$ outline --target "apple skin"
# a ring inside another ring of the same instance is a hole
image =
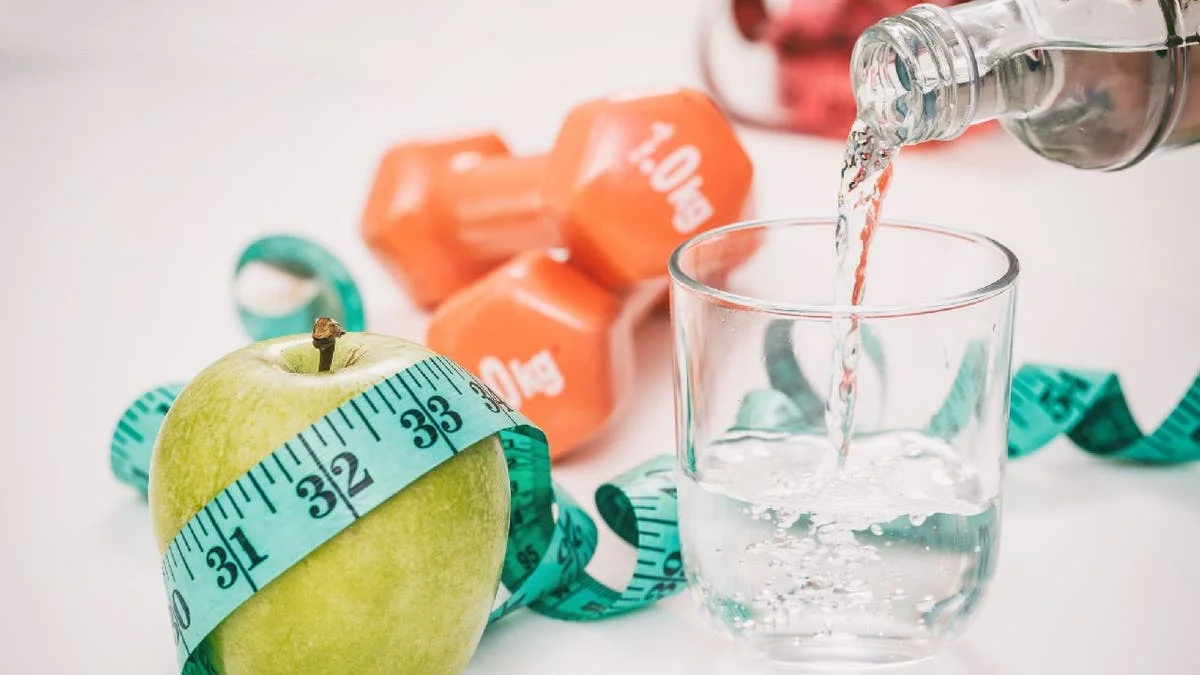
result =
[[[493,435],[467,448],[359,519],[260,590],[223,621],[209,636],[210,656],[224,675],[257,675],[313,673],[444,675],[460,674],[476,650],[496,595],[508,532],[510,497],[506,463],[499,440]],[[153,530],[161,556],[183,525],[207,502],[272,451],[326,413],[395,372],[435,353],[402,338],[366,333],[349,333],[337,340],[331,371],[317,374],[318,353],[307,334],[262,341],[230,353],[203,370],[185,387],[165,418],[152,455],[148,497]],[[360,352],[354,363],[345,365],[352,349]]]

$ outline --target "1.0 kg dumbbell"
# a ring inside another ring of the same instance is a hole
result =
[[[552,151],[544,155],[513,157],[497,135],[489,133],[436,141],[405,143],[392,148],[382,159],[362,215],[362,233],[369,247],[418,306],[432,308],[520,251],[566,247],[574,265],[608,287],[622,289],[664,274],[668,254],[691,234],[739,219],[748,205],[753,167],[729,122],[707,95],[688,88],[662,92],[619,95],[593,100],[572,109],[562,124]]]

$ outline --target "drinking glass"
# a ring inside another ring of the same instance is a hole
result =
[[[791,219],[739,223],[704,233],[680,245],[670,260],[681,541],[689,590],[716,629],[759,658],[787,666],[856,669],[913,662],[934,656],[969,623],[992,577],[998,548],[1009,408],[1013,311],[1019,263],[1009,249],[985,236],[922,224],[886,221],[877,228],[866,269],[866,293],[860,305],[833,306],[836,265],[833,219]],[[861,338],[851,441],[845,454],[828,440],[825,419],[832,376],[844,373],[832,365],[835,333],[855,321]]]

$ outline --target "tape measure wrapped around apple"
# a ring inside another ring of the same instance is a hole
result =
[[[598,492],[599,512],[622,537],[639,548],[639,567],[630,584],[618,593],[582,572],[595,550],[596,527],[583,510],[551,482],[549,452],[542,432],[456,364],[404,339],[367,333],[343,333],[334,321],[319,318],[313,337],[291,336],[259,342],[229,354],[201,372],[180,393],[160,428],[148,474],[151,520],[159,547],[178,656],[185,670],[205,673],[386,672],[458,673],[466,665],[487,623],[523,606],[563,619],[595,619],[641,607],[683,588],[672,488],[652,476],[671,471],[671,462],[653,461]],[[493,611],[499,581],[513,594]]]
[[[362,308],[357,289],[337,261],[310,242],[291,238],[251,244],[237,267],[259,260],[311,275],[321,285],[313,305],[273,317],[238,306],[248,333],[260,340],[218,359],[187,383],[154,388],[135,401],[118,422],[110,452],[116,477],[148,495],[180,668],[185,673],[407,672],[458,673],[471,657],[486,625],[522,607],[566,620],[591,620],[629,612],[684,588],[670,456],[655,457],[596,490],[597,512],[618,535],[637,549],[637,568],[624,588],[616,591],[583,572],[595,550],[598,530],[583,508],[551,481],[549,451],[541,431],[460,366],[402,338],[345,330],[330,317],[317,317],[311,335],[270,336],[295,325],[298,316],[317,308]],[[494,607],[500,583],[511,593]]]

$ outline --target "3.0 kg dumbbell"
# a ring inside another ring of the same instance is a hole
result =
[[[753,168],[730,123],[707,95],[687,88],[659,92],[617,95],[589,101],[573,109],[562,123],[553,149],[546,155],[514,157],[496,134],[487,133],[442,140],[397,144],[381,161],[362,216],[362,233],[369,247],[418,306],[430,309],[520,251],[564,247],[571,252],[572,264],[610,288],[622,289],[664,274],[668,254],[691,234],[739,219],[748,205]]]

